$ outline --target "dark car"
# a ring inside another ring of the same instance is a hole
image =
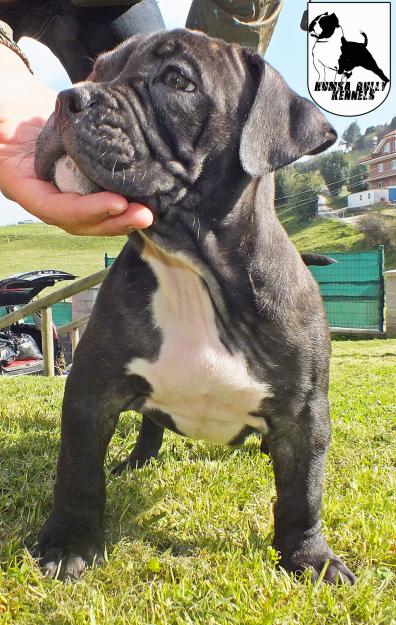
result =
[[[10,376],[15,375],[42,374],[44,370],[44,364],[42,352],[41,323],[40,313],[32,314],[33,322],[22,320],[14,323],[0,330],[0,375]],[[0,318],[5,315],[28,303],[44,289],[51,286],[60,281],[69,280],[74,280],[76,276],[63,271],[50,269],[20,273],[0,280]],[[56,373],[62,373],[63,353],[55,325],[53,325],[54,355]]]

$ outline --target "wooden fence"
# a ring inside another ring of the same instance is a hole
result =
[[[74,282],[58,290],[31,302],[20,308],[0,318],[0,330],[1,330],[22,319],[40,311],[41,311],[41,323],[42,349],[44,360],[44,374],[50,377],[55,376],[54,365],[53,328],[51,306],[54,304],[88,289],[101,283],[108,273],[109,267]],[[61,327],[57,328],[59,334],[70,334],[72,343],[72,352],[76,348],[79,338],[79,328],[87,323],[90,315],[86,315],[81,318],[73,321]]]

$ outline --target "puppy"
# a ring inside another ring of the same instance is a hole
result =
[[[331,438],[327,395],[330,346],[328,328],[318,287],[281,226],[274,211],[273,171],[307,154],[317,154],[334,143],[337,134],[315,106],[292,91],[278,73],[255,52],[189,31],[182,30],[135,37],[98,59],[89,80],[59,95],[56,111],[41,134],[37,147],[36,170],[41,178],[55,180],[61,190],[112,190],[151,207],[156,221],[149,229],[132,233],[101,288],[87,328],[78,347],[67,383],[62,412],[62,436],[55,490],[54,509],[38,537],[42,566],[49,576],[78,577],[90,562],[102,553],[105,494],[104,456],[121,411],[134,408],[144,415],[136,448],[124,466],[140,466],[158,454],[165,428],[193,438],[234,446],[251,433],[265,434],[274,465],[277,494],[274,544],[281,554],[281,564],[287,571],[300,572],[309,568],[315,580],[328,560],[325,580],[354,582],[354,575],[330,549],[322,533],[320,522],[324,458]]]

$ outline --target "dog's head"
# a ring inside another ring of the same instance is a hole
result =
[[[84,193],[104,189],[119,193],[131,200],[141,201],[154,210],[158,218],[184,198],[202,197],[221,185],[225,188],[239,180],[259,176],[290,163],[305,154],[319,153],[335,142],[336,134],[316,106],[292,91],[278,73],[255,52],[187,30],[179,30],[135,37],[99,57],[88,80],[59,94],[55,112],[42,132],[36,149],[36,170],[39,178],[54,179],[60,190]]]
[[[337,17],[334,13],[330,14],[330,15],[326,12],[315,17],[311,22],[309,26],[308,30],[311,36],[319,40],[323,39],[327,39],[331,37],[336,29],[340,26],[339,21]]]

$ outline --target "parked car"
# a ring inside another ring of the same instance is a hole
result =
[[[0,375],[7,376],[36,374],[37,375],[43,374],[44,364],[42,352],[41,319],[40,313],[33,313],[32,320],[24,319],[0,330]],[[11,312],[28,303],[45,288],[52,286],[59,281],[73,280],[77,277],[64,271],[49,269],[16,274],[0,280],[0,317]],[[53,326],[54,354],[55,370],[58,375],[62,372],[64,365],[64,357],[55,324]]]

